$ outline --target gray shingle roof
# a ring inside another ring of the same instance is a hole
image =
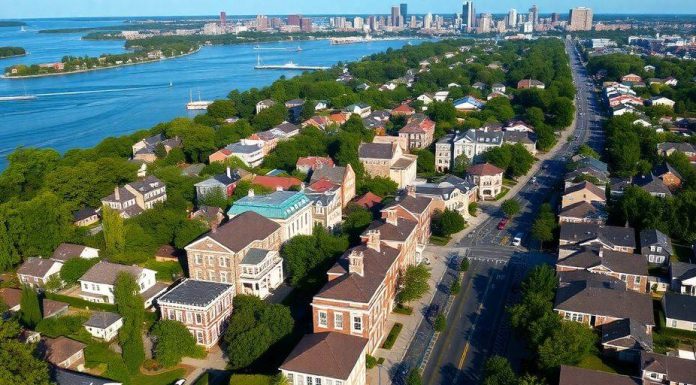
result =
[[[391,143],[362,143],[359,148],[359,158],[382,159],[392,159],[394,152],[395,146]]]
[[[652,350],[653,344],[652,336],[647,333],[646,326],[632,319],[623,319],[601,325],[601,344],[609,344],[613,346],[618,346],[630,349]]]
[[[628,376],[600,371],[562,365],[560,373],[559,385],[581,385],[594,384],[617,385],[639,385],[643,383],[640,379]]]
[[[640,232],[640,242],[641,248],[652,245],[660,246],[670,254],[673,254],[673,249],[671,239],[666,235],[660,231],[655,229],[645,229]]]
[[[670,262],[670,270],[672,279],[685,280],[690,279],[696,276],[696,264],[687,263],[681,262]]]
[[[99,311],[93,313],[89,319],[82,325],[96,328],[105,329],[112,325],[122,318],[119,314],[111,312]]]
[[[213,232],[206,233],[203,237],[209,237],[223,245],[234,252],[238,252],[256,240],[263,240],[279,229],[281,225],[252,211],[247,211],[236,216]]]
[[[143,268],[136,266],[131,266],[112,263],[104,261],[101,261],[90,268],[79,280],[83,281],[111,285],[115,284],[118,274],[122,272],[126,272],[132,274],[135,278],[139,277],[143,270]]]
[[[240,264],[249,265],[257,265],[263,261],[268,255],[272,251],[261,249],[255,248],[251,248],[246,254],[241,261]]]
[[[157,301],[160,304],[176,304],[192,306],[205,308],[234,286],[229,284],[205,281],[186,279],[175,287],[161,296]]]
[[[687,295],[667,292],[663,298],[665,317],[673,319],[691,322],[696,322],[696,296]]]
[[[80,257],[81,253],[85,250],[86,246],[74,244],[66,243],[61,243],[55,250],[52,256],[52,260],[62,261],[66,261],[70,259]]]
[[[30,257],[18,268],[17,272],[18,274],[27,275],[33,277],[44,277],[49,271],[57,262],[52,260],[36,257]]]

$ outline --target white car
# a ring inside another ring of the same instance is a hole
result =
[[[522,242],[524,235],[523,233],[519,233],[513,238],[512,242],[512,246],[520,246]]]

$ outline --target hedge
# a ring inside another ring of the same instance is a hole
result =
[[[97,310],[113,312],[117,312],[116,305],[112,304],[100,303],[96,303],[84,300],[79,298],[68,296],[52,293],[46,293],[46,298],[67,303],[71,306],[84,309]]]
[[[395,343],[403,327],[404,326],[400,323],[395,323],[389,333],[384,342],[382,346],[383,349],[391,349]]]

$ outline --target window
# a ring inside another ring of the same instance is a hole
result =
[[[219,257],[219,266],[222,267],[227,267],[227,258],[225,257]]]
[[[287,373],[286,378],[287,376],[288,382],[291,385],[295,384],[294,383],[294,381],[293,374],[291,373]]]
[[[326,311],[319,311],[318,314],[318,319],[319,327],[323,327],[324,328],[328,327],[328,316]]]
[[[196,331],[196,335],[197,343],[202,344],[204,343],[204,336],[202,331]]]
[[[640,276],[636,276],[638,275],[634,276],[634,284],[640,284]]]
[[[313,378],[311,376],[307,376],[306,379],[306,385],[313,385]]]
[[[226,283],[228,282],[227,277],[227,272],[220,272],[220,282],[222,283]]]
[[[215,257],[213,256],[208,256],[208,266],[214,266],[214,261]]]
[[[195,260],[195,264],[197,265],[201,265],[202,263],[202,259],[200,255],[199,254],[195,254],[194,256]]]
[[[322,381],[320,377],[315,377],[315,385],[322,385]]]
[[[339,313],[334,313],[334,328],[337,329],[343,329],[343,314]]]
[[[191,312],[187,311],[186,314],[186,323],[191,324],[193,321],[193,317]]]
[[[356,331],[362,331],[362,317],[360,316],[353,316],[353,330]]]
[[[196,313],[195,318],[195,323],[197,324],[201,324],[202,322],[202,317],[201,313]]]

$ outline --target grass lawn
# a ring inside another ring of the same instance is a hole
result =
[[[503,185],[510,187],[511,187],[517,184],[517,181],[516,181],[512,179],[507,178],[503,178]]]
[[[443,237],[439,236],[431,235],[430,239],[430,243],[437,246],[446,246],[447,244],[451,239],[451,237]]]
[[[503,187],[502,188],[501,193],[500,193],[495,197],[495,201],[497,201],[505,197],[508,192],[509,192],[509,188]]]
[[[602,371],[612,373],[616,373],[616,371],[611,367],[607,365],[603,362],[601,358],[595,355],[587,355],[578,365],[579,367],[587,369]]]
[[[85,352],[86,366],[89,368],[100,368],[107,367],[101,376],[121,382],[125,385],[168,385],[181,378],[185,375],[185,370],[180,368],[174,368],[171,370],[151,376],[140,373],[133,374],[129,372],[121,356],[117,353],[110,350],[106,344],[100,343],[92,343],[86,347]]]
[[[156,279],[161,281],[172,282],[178,277],[182,275],[183,271],[181,265],[177,262],[170,261],[168,262],[159,262],[153,259],[142,264],[142,267],[150,269],[156,271]]]
[[[256,375],[237,374],[233,374],[230,379],[229,385],[271,385],[273,377],[272,376],[256,374]]]
[[[690,262],[693,258],[693,253],[692,249],[688,246],[673,243],[674,253],[676,254],[672,256],[673,259],[676,255],[677,260],[683,262]]]
[[[661,307],[661,302],[658,300],[653,300],[653,308],[657,324],[653,331],[654,352],[663,354],[672,349],[676,348],[681,344],[689,345],[692,346],[696,344],[696,332],[669,328],[666,327],[664,313]]]

